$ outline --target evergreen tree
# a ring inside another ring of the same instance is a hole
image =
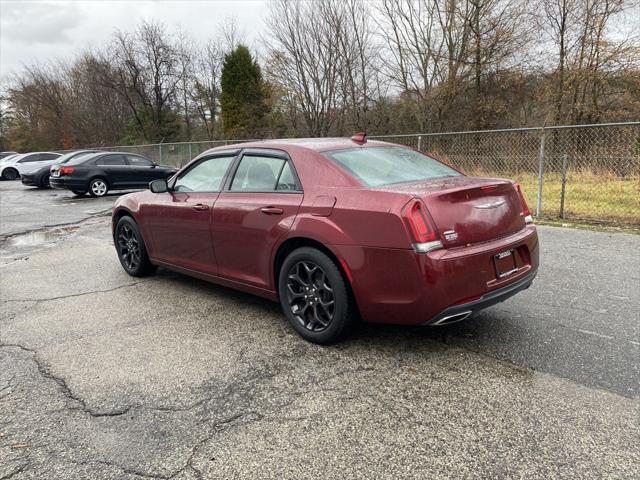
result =
[[[239,138],[264,137],[265,118],[268,110],[266,99],[267,88],[263,80],[260,67],[246,46],[240,45],[231,52],[225,55],[221,76],[221,91],[220,102],[224,136],[229,139]]]

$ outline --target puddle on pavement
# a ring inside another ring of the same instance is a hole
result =
[[[1,245],[6,248],[12,248],[37,247],[52,243],[63,237],[76,232],[80,228],[77,226],[68,226],[30,232],[9,237]]]

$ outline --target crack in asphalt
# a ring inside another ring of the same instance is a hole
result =
[[[37,232],[45,231],[61,227],[78,226],[90,220],[101,217],[106,216],[111,212],[112,208],[110,208],[89,214],[89,216],[74,221],[55,224],[46,224],[41,227],[2,234],[0,234],[0,246],[8,240],[17,236],[19,236]]]
[[[1,477],[0,476],[0,480],[7,480],[12,478],[18,474],[24,472],[27,468],[29,465],[28,463],[19,466],[9,473]]]
[[[131,287],[137,285],[142,282],[137,281],[128,284],[122,285],[108,289],[100,290],[96,290],[85,292],[81,292],[73,294],[57,296],[55,297],[39,298],[9,299],[3,300],[3,303],[13,303],[32,302],[39,303],[46,302],[63,299],[72,298],[95,294],[106,293],[112,292],[121,289]]]
[[[46,363],[39,359],[37,351],[23,345],[12,343],[5,343],[0,340],[0,348],[17,348],[30,354],[37,367],[39,372],[43,377],[54,381],[59,387],[65,397],[79,404],[82,411],[95,418],[106,417],[113,417],[125,414],[131,410],[131,406],[104,412],[96,411],[90,408],[84,399],[73,393],[64,378],[54,374]]]
[[[64,378],[53,373],[48,365],[40,359],[36,350],[20,344],[0,342],[0,348],[14,348],[29,354],[29,358],[34,361],[41,376],[56,383],[64,397],[78,404],[79,408],[67,408],[67,410],[80,410],[94,418],[111,417],[118,417],[134,410],[170,412],[175,413],[189,411],[218,400],[228,401],[234,398],[242,398],[241,404],[235,405],[235,412],[217,421],[206,420],[202,422],[197,422],[196,426],[205,425],[208,432],[192,447],[182,467],[168,474],[149,472],[105,460],[78,461],[67,459],[67,461],[78,464],[101,464],[120,469],[125,474],[152,479],[171,480],[188,471],[192,472],[198,478],[203,478],[203,474],[195,462],[198,452],[225,429],[260,421],[265,418],[265,414],[253,409],[245,410],[257,382],[268,381],[283,371],[286,365],[273,365],[269,368],[254,369],[215,393],[189,405],[180,407],[164,406],[155,407],[150,405],[130,405],[109,411],[100,411],[90,407],[84,399],[72,391]],[[291,399],[270,408],[279,410],[295,402],[305,395],[322,389],[322,385],[340,376],[375,370],[372,366],[359,366],[352,369],[345,369],[311,383],[312,387],[297,392]],[[20,472],[16,471],[11,476]]]

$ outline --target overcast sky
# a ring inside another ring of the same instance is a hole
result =
[[[194,40],[203,42],[211,36],[219,23],[227,17],[234,17],[240,29],[245,30],[246,40],[250,46],[256,47],[259,35],[264,28],[263,19],[266,15],[266,3],[262,0],[238,0],[234,1],[212,0],[85,0],[71,1],[29,0],[0,0],[0,75],[3,79],[26,64],[56,58],[68,58],[89,47],[102,47],[116,29],[131,30],[143,20],[161,21],[173,30],[180,26],[191,34]]]

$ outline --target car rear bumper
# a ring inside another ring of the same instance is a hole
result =
[[[67,177],[50,177],[50,186],[53,188],[63,189],[78,190],[86,190],[87,188],[86,182],[82,180],[77,180]]]
[[[537,269],[517,281],[506,286],[482,295],[479,299],[451,307],[446,309],[432,319],[427,321],[426,324],[435,326],[448,324],[463,320],[472,314],[501,302],[521,291],[529,288],[537,274]]]
[[[530,286],[538,270],[538,239],[535,226],[528,225],[520,231],[507,237],[471,246],[437,250],[420,254],[408,249],[389,249],[333,245],[332,249],[346,264],[352,279],[352,287],[363,321],[412,325],[443,324],[457,320],[451,316],[467,312],[473,313],[499,302]],[[513,249],[517,268],[503,278],[498,275],[494,261],[494,255]]]

